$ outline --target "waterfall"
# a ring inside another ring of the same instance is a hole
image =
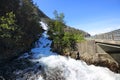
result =
[[[36,44],[35,48],[31,49],[31,53],[33,54],[29,54],[27,53],[20,57],[21,58],[30,58],[30,62],[31,61],[38,64],[37,65],[36,67],[35,65],[34,71],[39,65],[40,69],[40,74],[38,74],[36,78],[33,79],[36,80],[120,80],[120,74],[117,74],[109,70],[108,68],[104,67],[100,67],[92,65],[87,65],[84,61],[78,60],[73,59],[69,57],[65,57],[63,56],[57,55],[57,53],[52,52],[50,47],[52,42],[52,41],[48,39],[49,37],[49,35],[47,35],[48,28],[47,24],[41,21],[40,23],[44,30],[45,30],[43,34],[42,33],[42,37],[34,44]],[[31,79],[26,79],[29,80],[33,80]]]

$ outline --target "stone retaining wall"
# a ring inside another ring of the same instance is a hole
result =
[[[85,62],[89,64],[93,64],[97,66],[102,66],[107,67],[111,70],[115,72],[119,72],[120,74],[120,70],[118,69],[120,69],[120,65],[107,53],[98,45],[96,44],[94,40],[87,40],[89,41],[80,42],[82,43],[77,43],[77,48],[79,53],[80,59],[85,61]]]

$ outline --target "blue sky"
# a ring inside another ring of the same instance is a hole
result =
[[[51,18],[55,18],[54,17],[53,13],[55,9],[56,10],[60,13],[62,13],[63,12],[65,16],[65,20],[66,24],[72,27],[83,30],[93,35],[96,34],[102,33],[117,29],[120,29],[120,0],[33,0],[37,5],[45,14]]]

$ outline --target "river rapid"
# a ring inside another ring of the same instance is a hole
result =
[[[35,42],[35,48],[31,49],[31,54],[26,53],[20,57],[18,58],[20,59],[24,58],[28,58],[31,62],[35,63],[35,65],[32,69],[33,72],[34,70],[34,75],[30,75],[27,79],[24,77],[20,77],[15,80],[120,80],[120,74],[117,74],[111,71],[107,68],[106,67],[102,67],[91,65],[87,65],[84,61],[72,59],[73,58],[61,56],[56,53],[52,52],[50,47],[52,42],[52,41],[48,39],[50,37],[47,34],[48,27],[46,23],[42,22],[40,22],[41,25],[45,31],[44,32],[38,41]],[[20,74],[20,71],[16,71],[15,74]]]

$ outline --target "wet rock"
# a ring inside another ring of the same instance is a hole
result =
[[[120,73],[120,65],[114,61],[109,58],[105,56],[99,56],[96,54],[97,55],[93,55],[86,53],[81,55],[80,54],[80,59],[83,60],[89,65],[93,64],[97,66],[107,67],[108,68],[112,71],[118,73]]]
[[[5,80],[4,77],[0,76],[0,80]]]
[[[11,62],[4,65],[3,65],[0,66],[0,76],[3,76],[5,78],[5,80],[16,80],[17,77],[19,76],[22,76],[24,73],[27,73],[32,70],[29,69],[30,67],[34,67],[35,63],[30,62],[28,59],[19,59],[19,60],[15,60]],[[27,70],[28,69],[28,70]],[[34,70],[33,70],[34,71]]]
[[[70,56],[72,58],[73,58],[77,60],[81,59],[80,58],[80,53],[77,51],[72,51],[67,55]]]
[[[40,64],[38,68],[40,71],[42,67]]]
[[[44,79],[47,80],[65,80],[65,76],[61,73],[64,73],[58,68],[53,68],[55,69],[50,69],[48,70],[44,69],[43,74]]]

